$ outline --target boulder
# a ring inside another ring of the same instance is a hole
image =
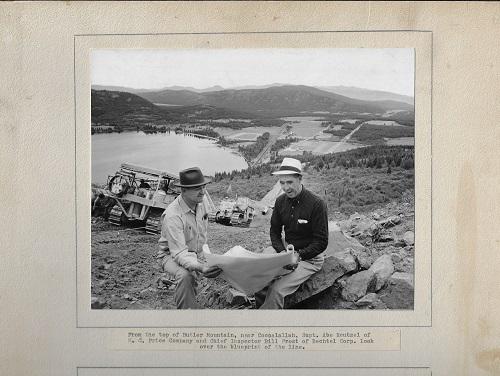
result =
[[[388,280],[394,272],[394,267],[390,255],[386,254],[378,258],[369,269],[374,274],[376,279],[375,284],[375,290],[378,291],[386,284]]]
[[[342,230],[361,241],[365,242],[371,242],[372,238],[378,234],[379,230],[378,222],[364,215],[356,213],[350,216],[349,220],[345,221],[341,223]]]
[[[350,247],[339,252],[334,253],[331,257],[335,260],[342,269],[344,273],[341,275],[346,274],[344,272],[349,272],[355,270],[356,270],[357,266],[356,260],[350,249]]]
[[[366,249],[360,250],[362,251],[355,249],[350,249],[351,254],[352,254],[357,261],[359,265],[360,268],[364,270],[369,269],[370,267],[373,263],[373,259]]]
[[[368,291],[372,291],[375,286],[375,274],[370,270],[364,270],[347,278],[346,282],[341,294],[343,299],[352,302],[356,301],[365,296]]]
[[[402,239],[406,245],[410,246],[414,245],[415,240],[415,236],[414,232],[410,231],[406,231]]]
[[[396,216],[391,216],[388,218],[384,220],[378,222],[379,225],[385,228],[393,227],[401,222],[401,218],[402,217],[394,215]]]
[[[378,299],[378,295],[375,293],[369,293],[363,297],[355,302],[356,306],[369,306],[375,303]]]
[[[247,300],[247,296],[243,293],[235,289],[231,288],[230,287],[226,294],[226,301],[229,305],[234,306],[239,306],[246,303],[248,299]]]
[[[389,278],[388,285],[379,295],[381,301],[390,309],[413,309],[414,305],[414,278],[413,274],[407,273],[396,272]]]
[[[297,304],[327,289],[333,285],[337,279],[354,270],[356,270],[357,265],[352,255],[343,254],[341,257],[330,256],[325,259],[322,269],[315,274],[309,279],[302,284],[296,292],[290,295],[285,298],[285,308],[287,308]],[[349,256],[351,257],[352,261],[348,261]]]
[[[365,247],[361,245],[358,241],[344,234],[336,222],[329,222],[329,241],[327,249],[325,251],[325,261],[321,270],[316,273],[308,280],[302,284],[296,292],[290,295],[285,298],[285,308],[293,306],[330,287],[341,277],[357,269],[357,263],[355,258],[352,253],[353,249],[359,252],[366,252]]]

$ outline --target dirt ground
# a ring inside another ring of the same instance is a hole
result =
[[[161,277],[166,277],[155,260],[158,236],[146,234],[143,228],[125,228],[112,225],[100,218],[92,218],[92,237],[91,241],[92,265],[92,282],[91,291],[93,308],[110,309],[176,309],[173,299],[174,287],[166,285],[160,281]],[[373,259],[385,254],[390,254],[396,271],[413,273],[414,247],[397,245],[397,240],[407,231],[414,231],[414,209],[413,202],[393,202],[365,215],[386,218],[392,215],[399,215],[403,221],[397,225],[384,231],[386,235],[390,236],[394,239],[388,242],[367,244],[367,251]],[[208,242],[212,253],[225,253],[231,246],[240,245],[249,250],[258,252],[270,245],[269,228],[270,212],[265,215],[257,215],[249,228],[241,228],[209,223]],[[198,288],[198,301],[206,308],[224,309],[233,308],[248,308],[248,306],[232,307],[226,302],[226,294],[229,287],[222,278],[210,279],[200,277]],[[299,308],[316,308],[327,309],[344,308],[341,302],[332,297],[322,294]],[[330,220],[340,220],[345,218],[330,218]]]
[[[173,301],[173,287],[168,287],[157,281],[164,275],[155,259],[157,248],[158,236],[146,234],[143,228],[124,228],[115,226],[105,221],[101,218],[92,218],[92,239],[91,243],[92,251],[92,297],[98,297],[100,308],[123,309],[168,309],[175,308]],[[256,219],[250,228],[241,228],[209,223],[209,237],[208,242],[212,253],[225,253],[231,246],[240,245],[251,251],[258,252],[271,244],[268,234],[268,219],[271,215],[267,214],[266,218],[262,217]],[[228,287],[225,282],[219,278],[211,281],[201,277],[199,283],[202,289],[207,285],[211,285],[211,292],[221,289],[220,296],[226,291]],[[200,302],[203,302],[203,295],[200,291]]]

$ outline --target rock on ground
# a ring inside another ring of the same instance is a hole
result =
[[[314,275],[307,281],[292,295],[286,297],[285,302],[285,307],[289,307],[299,303],[327,289],[333,285],[336,280],[348,273],[357,270],[357,263],[355,258],[352,253],[352,249],[361,252],[366,251],[365,247],[361,245],[358,241],[347,236],[341,231],[339,226],[334,222],[329,222],[329,241],[328,246],[325,252],[325,261],[321,270]]]
[[[405,244],[410,246],[414,245],[415,237],[415,236],[414,232],[410,231],[408,231],[403,235],[403,239],[402,239],[405,243]]]
[[[365,249],[361,251],[356,249],[350,249],[351,254],[352,254],[357,261],[360,268],[360,269],[365,270],[370,268],[373,263],[373,258],[370,253],[368,249]]]
[[[356,270],[357,266],[355,259],[347,249],[343,251],[326,257],[322,269],[301,285],[301,286],[294,294],[290,295],[285,298],[285,307],[287,308],[299,303],[327,289],[333,285],[335,281],[349,272]]]
[[[229,288],[226,294],[226,301],[229,305],[234,306],[238,306],[246,303],[247,301],[247,296],[243,293],[239,291],[232,288]]]
[[[368,270],[364,270],[355,274],[351,276],[345,281],[345,285],[342,291],[342,299],[353,302],[358,300],[364,296],[365,296],[367,292],[374,289],[375,281],[375,275],[372,271]]]
[[[378,295],[375,293],[369,293],[363,297],[355,302],[356,306],[369,306],[373,304],[378,298]]]
[[[334,259],[342,269],[341,270],[342,274],[341,276],[348,272],[356,270],[357,266],[356,260],[351,251],[348,247],[347,249],[342,250],[331,255],[330,257]],[[335,278],[336,279],[339,277]]]
[[[389,279],[387,288],[380,293],[380,299],[388,308],[395,309],[413,309],[414,305],[414,278],[413,274],[396,272]]]
[[[395,216],[391,216],[385,220],[379,221],[379,225],[380,225],[385,228],[393,227],[401,222],[401,220],[400,216],[394,215]]]
[[[373,237],[378,234],[379,230],[378,225],[376,221],[364,215],[357,213],[350,216],[349,220],[342,222],[341,226],[343,230],[347,233],[363,242],[367,243],[371,242]]]
[[[375,287],[376,291],[379,291],[387,282],[390,277],[394,272],[394,267],[390,255],[386,254],[377,259],[374,263],[369,270],[373,272],[376,278]]]

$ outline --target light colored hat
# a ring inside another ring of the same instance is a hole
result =
[[[298,174],[302,175],[302,166],[300,161],[296,159],[292,158],[284,158],[280,166],[279,170],[272,173],[274,175],[283,175]]]

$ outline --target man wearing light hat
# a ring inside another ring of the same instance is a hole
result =
[[[272,174],[278,176],[281,187],[284,193],[277,198],[271,219],[270,234],[273,251],[278,252],[288,251],[295,253],[294,262],[286,267],[293,271],[273,281],[267,289],[256,294],[257,305],[266,297],[259,309],[283,309],[285,297],[296,291],[300,285],[321,269],[324,261],[324,253],[328,244],[328,220],[326,203],[319,197],[302,186],[302,167],[299,160],[292,158],[284,158],[278,171]],[[285,236],[282,240],[282,229],[284,229]]]
[[[178,309],[195,309],[200,307],[196,301],[196,279],[199,272],[206,277],[213,278],[220,274],[221,270],[216,267],[209,267],[198,260],[198,256],[202,251],[202,247],[207,241],[208,215],[208,203],[205,193],[205,185],[210,182],[203,175],[199,167],[193,167],[179,172],[179,183],[174,184],[181,187],[181,193],[167,208],[162,215],[162,221],[161,236],[159,240],[159,250],[157,258],[164,270],[175,278],[176,284],[174,298]]]

